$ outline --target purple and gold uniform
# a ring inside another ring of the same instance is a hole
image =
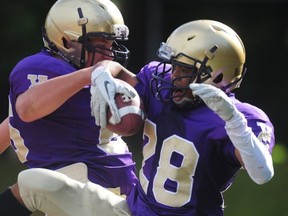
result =
[[[121,141],[121,137],[95,125],[95,119],[91,116],[90,99],[90,87],[88,86],[77,93],[68,100],[60,107],[52,113],[42,118],[29,123],[21,121],[15,110],[15,103],[18,96],[27,90],[31,86],[45,81],[49,79],[71,73],[77,69],[61,59],[58,59],[50,55],[47,51],[44,50],[36,54],[28,57],[19,62],[13,70],[10,76],[10,128],[12,145],[18,156],[21,162],[31,168],[40,167],[55,170],[74,163],[81,162],[85,163],[88,168],[88,176],[89,180],[102,186],[110,188],[121,187],[122,193],[128,193],[136,179],[135,174],[135,166],[131,154],[128,150],[126,144]],[[115,152],[108,152],[112,145],[119,149]]]
[[[222,192],[228,189],[241,165],[235,157],[235,148],[228,136],[224,127],[225,123],[221,118],[206,106],[203,105],[198,107],[181,109],[177,108],[172,101],[165,103],[158,100],[152,95],[149,87],[152,74],[159,62],[152,62],[144,67],[137,76],[139,82],[136,87],[137,90],[144,102],[147,113],[147,119],[145,123],[143,151],[143,161],[139,176],[140,182],[132,191],[128,199],[128,204],[131,211],[132,215],[143,216],[169,215],[174,216],[179,215],[207,216],[205,215],[218,216],[223,215],[223,208],[224,204]],[[252,105],[238,101],[231,92],[229,96],[234,102],[239,111],[243,113],[248,121],[248,125],[259,139],[269,147],[270,153],[274,145],[274,129],[272,124],[267,116],[264,112]],[[170,79],[170,72],[165,79]]]

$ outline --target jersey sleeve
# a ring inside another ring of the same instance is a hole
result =
[[[235,104],[238,110],[243,113],[248,122],[248,126],[251,127],[251,128],[253,132],[260,141],[269,148],[269,152],[272,153],[272,150],[275,144],[275,140],[274,127],[272,123],[267,115],[264,111],[257,107],[247,103],[237,103]]]
[[[13,93],[14,100],[21,94],[32,86],[45,81],[52,78],[69,73],[75,70],[71,65],[67,64],[63,64],[63,60],[61,60],[51,56],[47,52],[43,51],[33,55],[25,58],[18,63],[14,68],[11,73],[9,78],[10,86],[10,93]]]

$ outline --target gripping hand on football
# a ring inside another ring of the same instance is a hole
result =
[[[116,93],[124,94],[132,98],[135,97],[135,94],[124,87],[121,83],[116,81],[112,76],[110,72],[106,67],[100,66],[93,71],[91,75],[91,86],[90,90],[91,96],[91,113],[95,118],[95,123],[102,128],[105,128],[107,124],[107,107],[109,106],[112,116],[110,120],[111,124],[118,124],[121,120],[119,112],[114,98]]]

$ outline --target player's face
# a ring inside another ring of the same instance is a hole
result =
[[[189,88],[189,84],[193,82],[196,79],[192,76],[195,72],[193,69],[185,67],[178,65],[173,65],[173,69],[171,79],[172,77],[173,82],[173,86],[178,88],[182,88],[183,89],[175,90],[173,93],[173,102],[179,105],[183,105],[184,103],[192,101],[193,97],[192,92]]]
[[[86,63],[86,67],[88,67],[97,63],[100,61],[105,60],[113,60],[113,57],[111,57],[111,52],[107,51],[112,49],[113,40],[106,40],[101,37],[96,37],[98,38],[91,39],[90,43],[92,44],[90,45],[97,47],[98,50],[100,47],[102,53],[96,52],[95,54],[92,52],[88,52],[87,62]]]

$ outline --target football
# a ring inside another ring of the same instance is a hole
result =
[[[119,79],[115,79],[118,81],[123,83],[129,90],[133,91],[136,96],[133,98],[131,98],[123,94],[116,93],[115,97],[115,101],[119,111],[121,119],[121,122],[115,125],[111,123],[110,119],[112,115],[108,106],[107,117],[107,128],[111,131],[122,136],[131,136],[135,134],[140,130],[144,123],[145,115],[145,113],[143,107],[142,101],[139,96],[135,89],[129,84]]]

